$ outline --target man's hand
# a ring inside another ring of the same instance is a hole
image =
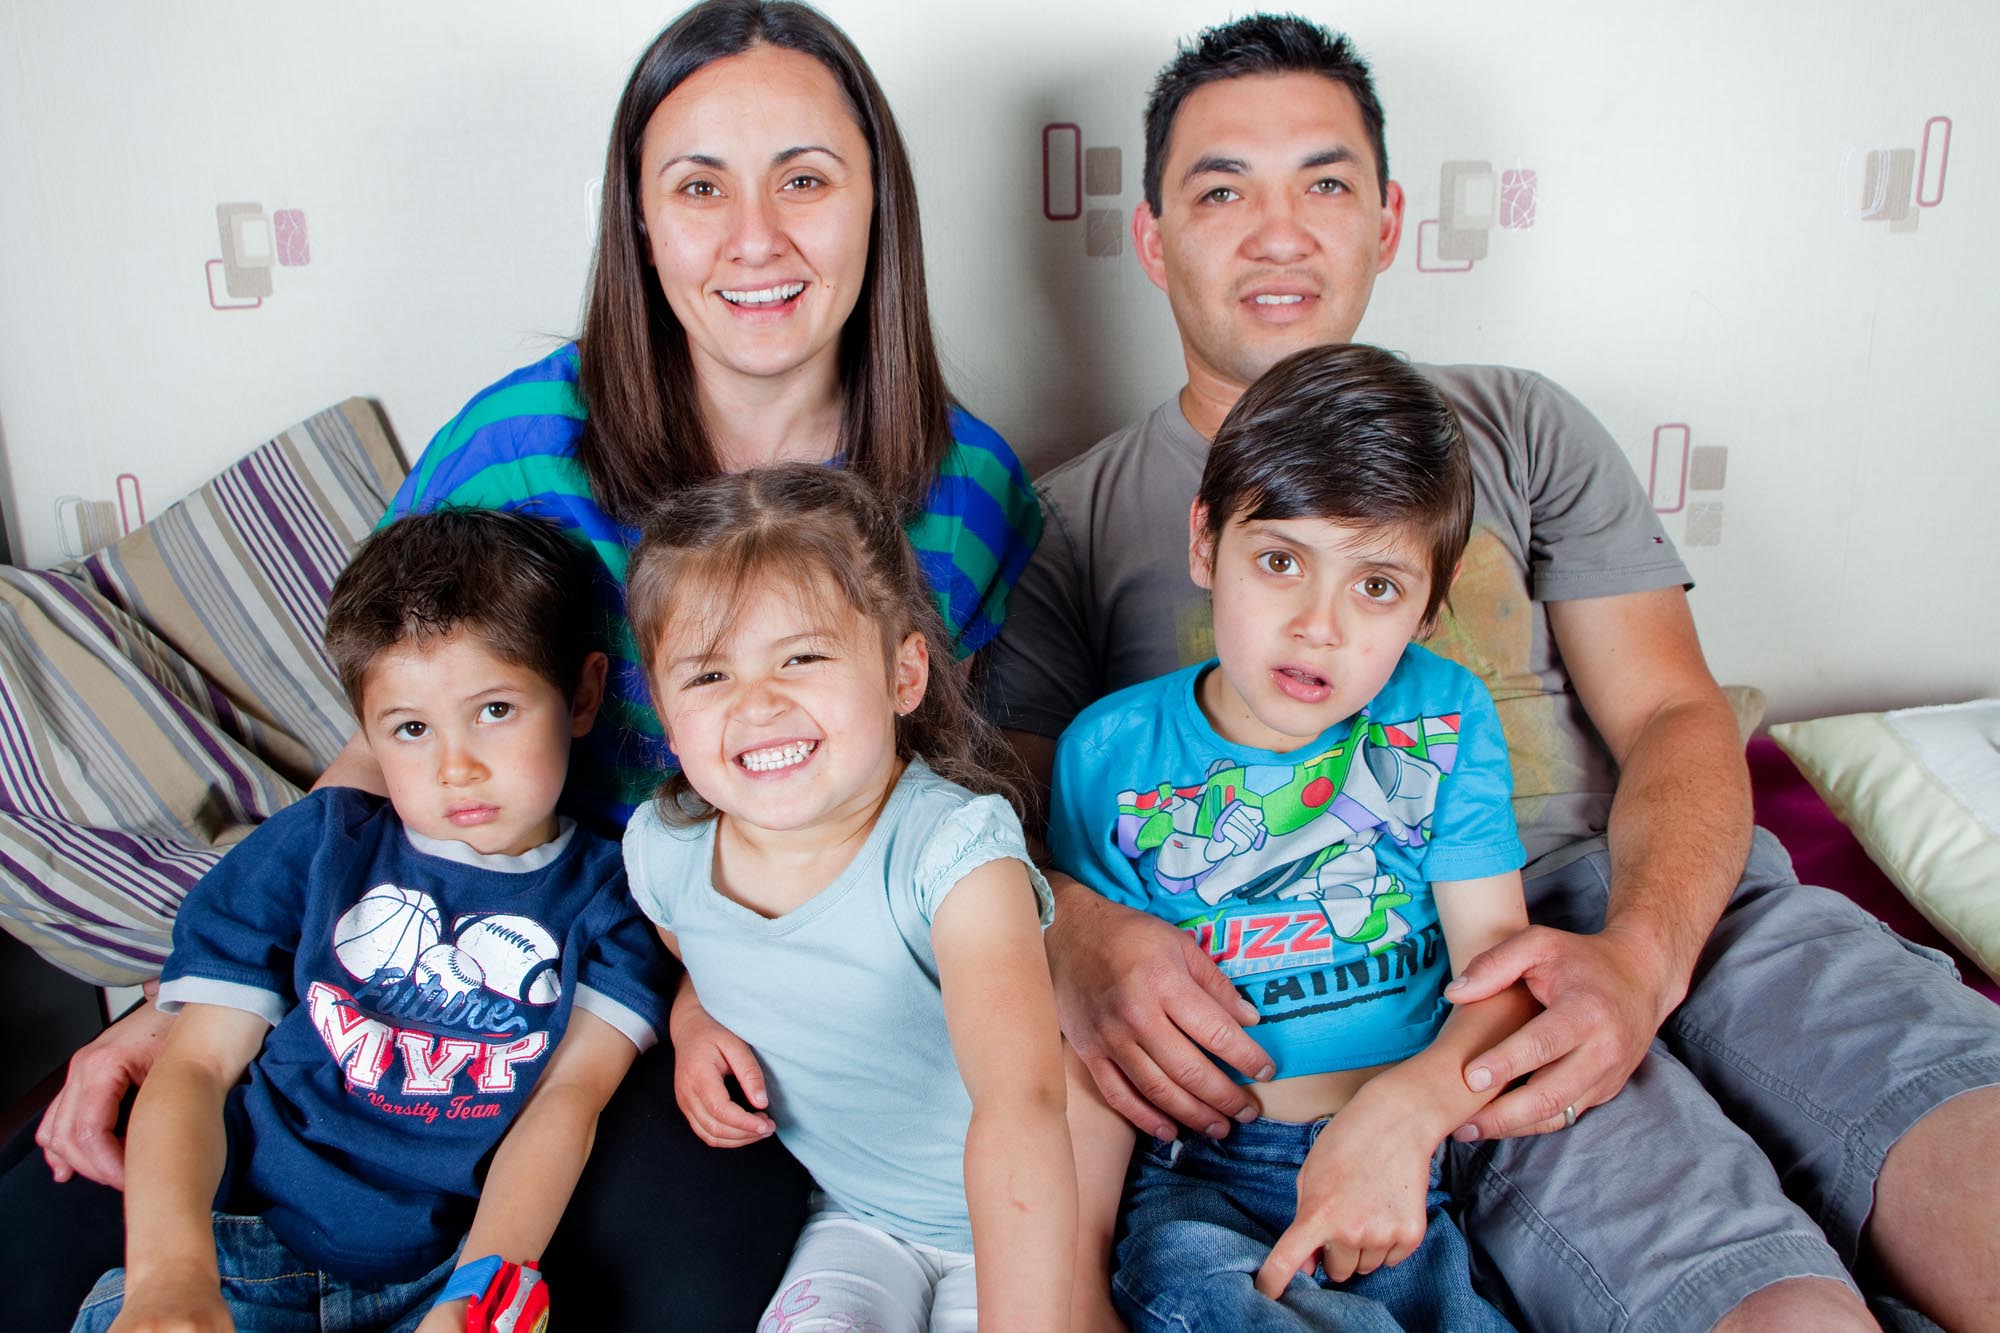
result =
[[[733,1074],[748,1100],[760,1110],[769,1104],[763,1075],[752,1048],[712,1017],[696,1000],[691,986],[683,986],[674,1003],[669,1028],[675,1059],[674,1081],[676,1101],[696,1135],[711,1146],[728,1149],[767,1139],[776,1129],[772,1118],[743,1109],[729,1096],[724,1077]]]
[[[1378,1113],[1362,1094],[1342,1109],[1316,1140],[1298,1175],[1296,1219],[1278,1239],[1254,1282],[1261,1294],[1276,1299],[1297,1273],[1310,1270],[1317,1253],[1329,1279],[1338,1282],[1400,1263],[1414,1252],[1425,1236],[1430,1162],[1434,1146],[1401,1107],[1388,1106]]]
[[[1255,1079],[1271,1077],[1269,1055],[1242,1030],[1258,1018],[1189,934],[1149,914],[1114,904],[1060,873],[1049,874],[1059,900],[1054,925],[1044,933],[1062,1028],[1109,1105],[1142,1132],[1164,1139],[1174,1137],[1174,1120],[1218,1139],[1227,1133],[1230,1121],[1255,1118],[1258,1103],[1208,1058],[1209,1051]]]
[[[56,1181],[64,1182],[78,1175],[116,1189],[124,1189],[124,1145],[115,1132],[120,1105],[127,1091],[143,1082],[159,1054],[174,1020],[158,1011],[150,997],[144,1004],[110,1027],[72,1057],[64,1085],[46,1111],[34,1135]]]
[[[1474,1092],[1505,1085],[1527,1073],[1527,1083],[1495,1099],[1453,1136],[1463,1141],[1537,1134],[1565,1128],[1565,1107],[1580,1113],[1613,1098],[1638,1066],[1659,1026],[1685,996],[1687,978],[1665,975],[1652,950],[1614,929],[1587,936],[1543,927],[1531,927],[1476,956],[1444,993],[1449,1000],[1461,1004],[1486,999],[1519,980],[1544,1008],[1527,1024],[1467,1065],[1465,1082]]]

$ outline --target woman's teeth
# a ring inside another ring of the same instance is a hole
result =
[[[800,763],[816,749],[817,741],[795,741],[783,745],[747,752],[740,756],[738,762],[750,771],[767,772],[785,768]]]
[[[724,299],[734,305],[753,306],[779,304],[795,298],[804,291],[806,284],[802,282],[791,282],[768,288],[755,290],[724,290],[719,293]]]

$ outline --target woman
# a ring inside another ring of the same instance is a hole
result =
[[[672,760],[649,706],[624,610],[622,576],[639,517],[676,488],[711,474],[781,461],[820,460],[854,470],[899,504],[960,654],[970,654],[996,633],[1006,595],[1039,535],[1039,513],[1018,463],[998,435],[950,403],[931,337],[914,184],[902,142],[878,85],[846,37],[819,13],[797,4],[709,0],[678,17],[641,57],[619,103],[609,146],[596,260],[581,339],[483,391],[431,442],[392,504],[389,517],[448,503],[527,509],[573,527],[602,558],[597,594],[612,669],[607,704],[573,764],[567,807],[614,830]],[[698,1145],[673,1104],[671,1054],[665,1042],[636,1067],[601,1122],[597,1151],[547,1259],[552,1289],[566,1325],[625,1329],[748,1327],[777,1279],[804,1214],[806,1178],[776,1145],[725,1155]],[[166,1022],[147,1006],[88,1048],[36,1134],[57,1177],[116,1174],[102,1147],[120,1095],[144,1076]],[[116,1262],[115,1195],[100,1190],[80,1221],[74,1191],[58,1202],[23,1201],[29,1215],[69,1212],[57,1248],[91,1276]],[[381,789],[363,750],[351,744],[320,781]]]

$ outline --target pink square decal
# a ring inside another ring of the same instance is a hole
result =
[[[301,209],[276,210],[272,218],[277,259],[281,266],[304,266],[309,264],[311,257],[306,217]]]
[[[1530,169],[1510,169],[1502,172],[1497,223],[1504,229],[1527,229],[1534,225],[1536,218],[1537,190],[1537,173]]]

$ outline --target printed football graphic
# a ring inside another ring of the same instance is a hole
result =
[[[411,976],[419,988],[435,986],[445,998],[454,998],[474,992],[484,985],[484,971],[477,959],[454,944],[440,942],[431,946],[420,955]]]
[[[367,981],[383,968],[396,968],[409,975],[422,955],[441,940],[442,924],[438,908],[426,893],[385,883],[371,889],[339,918],[334,931],[334,950],[340,962],[356,980]]]
[[[528,917],[512,914],[471,914],[454,920],[456,947],[471,955],[483,970],[485,987],[501,995],[536,1005],[552,1004],[560,997],[560,950],[554,938],[541,924]]]

